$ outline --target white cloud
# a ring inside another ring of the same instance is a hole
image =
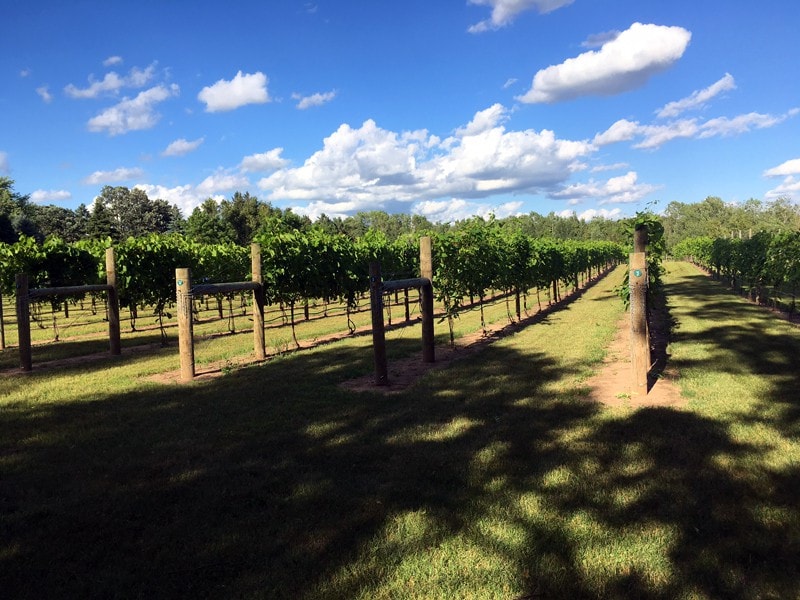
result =
[[[4,151],[0,151],[0,174],[8,174],[10,171],[8,160],[8,154]]]
[[[275,148],[266,152],[245,156],[239,166],[242,172],[268,172],[283,168],[289,165],[290,161],[281,157],[284,148]]]
[[[188,217],[194,209],[209,197],[208,193],[205,195],[192,185],[185,185],[169,188],[160,185],[142,184],[137,184],[135,188],[143,190],[151,200],[159,199],[164,200],[178,207],[183,215]],[[212,197],[217,201],[221,201],[224,197],[220,195]]]
[[[52,94],[49,91],[48,86],[41,86],[36,88],[36,92],[42,99],[46,103],[52,102],[53,98]]]
[[[665,125],[652,125],[640,126],[637,134],[642,135],[644,140],[634,145],[635,148],[644,149],[656,149],[665,143],[674,139],[695,137],[699,131],[696,119],[686,119],[675,121]]]
[[[469,0],[470,4],[492,7],[492,13],[490,18],[469,27],[468,31],[473,34],[501,28],[510,24],[519,14],[528,10],[536,10],[541,14],[545,14],[572,3],[575,0]]]
[[[764,172],[764,177],[777,177],[793,175],[800,175],[800,158],[798,158],[785,161],[785,162]]]
[[[383,207],[388,203],[405,202],[409,203],[450,198],[468,199],[487,198],[500,193],[536,193],[552,189],[568,180],[573,173],[586,167],[579,160],[595,151],[595,147],[587,141],[559,140],[552,131],[507,131],[505,125],[507,111],[499,104],[477,113],[470,122],[444,141],[424,130],[399,133],[382,129],[372,120],[365,121],[358,129],[344,124],[324,140],[322,148],[295,168],[282,168],[259,181],[260,189],[267,191],[270,199],[322,203],[309,205],[308,211],[332,213]]]
[[[117,183],[137,179],[142,177],[144,173],[141,168],[129,168],[121,167],[111,171],[96,171],[82,180],[82,183],[88,185],[95,185]]]
[[[98,81],[91,76],[89,77],[90,85],[86,88],[79,88],[73,84],[69,84],[63,89],[69,97],[77,99],[87,99],[96,98],[104,94],[115,94],[121,89],[126,87],[135,88],[141,88],[148,84],[155,76],[156,62],[143,69],[135,67],[130,70],[127,76],[121,76],[113,71],[106,74],[102,80]]]
[[[576,215],[578,219],[588,222],[596,218],[601,218],[611,220],[616,220],[624,217],[621,208],[615,208],[610,210],[606,209],[588,209]]]
[[[795,200],[800,199],[800,177],[796,177],[790,175],[778,186],[766,192],[765,197],[769,200],[783,197]]]
[[[778,124],[793,116],[792,110],[784,114],[776,116],[767,114],[751,113],[740,115],[730,119],[726,117],[715,118],[707,121],[700,126],[700,132],[698,137],[705,138],[720,136],[725,137],[745,133],[753,129],[759,129],[768,128]]]
[[[590,35],[585,41],[581,43],[581,46],[587,48],[599,48],[606,44],[615,40],[619,36],[621,32],[617,30],[605,32]]]
[[[118,56],[111,56],[104,60],[102,64],[107,67],[119,64],[121,64],[123,61],[122,57]]]
[[[183,138],[178,139],[170,143],[166,149],[162,152],[162,156],[182,156],[194,151],[201,146],[206,138],[202,137],[196,140],[188,141]]]
[[[88,121],[88,129],[93,132],[107,131],[112,136],[125,133],[134,130],[140,130],[152,128],[161,117],[155,110],[155,105],[179,94],[179,88],[176,83],[168,86],[160,85],[141,92],[133,99],[124,99],[116,105],[105,110]]]
[[[251,74],[243,74],[239,70],[231,82],[221,79],[214,84],[203,88],[198,95],[198,100],[206,104],[206,112],[213,112],[233,110],[245,105],[267,103],[270,99],[267,89],[268,78],[265,74],[258,72]]]
[[[300,110],[304,110],[313,107],[325,104],[333,100],[337,94],[336,90],[323,93],[315,93],[308,96],[303,96],[300,94],[292,94],[292,98],[299,101],[296,108]]]
[[[456,130],[456,136],[461,138],[469,136],[479,135],[484,132],[493,129],[503,122],[508,120],[508,112],[503,105],[496,103],[490,107],[476,113],[472,120],[464,127]]]
[[[725,91],[736,89],[736,85],[734,79],[730,74],[726,73],[722,78],[710,86],[701,90],[696,90],[689,96],[680,100],[668,103],[657,112],[658,118],[675,117],[688,110],[702,107],[712,98]]]
[[[425,217],[435,223],[452,223],[456,221],[467,219],[474,216],[480,216],[486,218],[492,215],[500,219],[510,216],[521,214],[522,201],[512,201],[496,205],[485,203],[478,203],[454,198],[449,200],[433,201],[423,201],[412,206],[411,212]]]
[[[32,72],[31,68],[26,68],[22,70],[19,72],[20,77],[25,78],[29,76]]]
[[[607,171],[624,169],[629,167],[628,163],[621,162],[607,165],[599,165],[592,168],[590,172],[603,172]]]
[[[69,200],[72,196],[71,192],[64,190],[43,190],[39,189],[31,193],[30,197],[31,201],[37,204],[42,204],[48,202],[55,202]]]
[[[576,200],[590,199],[597,200],[600,204],[619,203],[630,203],[638,201],[660,188],[654,185],[639,183],[637,173],[630,170],[627,174],[611,178],[604,182],[599,182],[592,180],[586,183],[578,183],[569,185],[558,191],[549,194],[550,198]]]
[[[221,171],[205,178],[196,188],[197,192],[207,197],[220,192],[249,188],[250,182],[246,176]]]
[[[635,23],[630,28],[622,32],[614,39],[604,44],[599,50],[586,52],[561,64],[548,67],[536,73],[530,91],[516,99],[526,103],[552,103],[590,95],[608,96],[631,90],[641,86],[652,76],[672,66],[684,54],[692,34],[684,28]]]
[[[630,121],[625,119],[621,119],[612,124],[606,131],[596,134],[593,141],[595,145],[601,146],[609,144],[633,139],[640,131],[640,126],[638,122]]]
[[[514,85],[519,80],[516,78],[510,78],[503,84],[503,89],[507,89]]]
[[[672,140],[682,138],[686,139],[691,138],[704,139],[718,136],[723,137],[745,133],[752,130],[772,127],[800,113],[799,109],[792,109],[781,115],[774,115],[755,113],[739,115],[732,118],[721,117],[703,121],[695,118],[689,119],[681,119],[657,125],[643,125],[638,122],[622,119],[616,122],[605,131],[596,135],[592,143],[598,146],[641,138],[633,147],[640,149],[653,150]]]

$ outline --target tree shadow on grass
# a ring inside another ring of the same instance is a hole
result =
[[[430,375],[401,395],[346,394],[336,384],[371,370],[369,346],[358,340],[286,357],[187,387],[157,387],[93,401],[16,407],[0,414],[0,587],[8,597],[173,597],[338,598],[389,596],[463,597],[465,582],[486,579],[489,597],[585,598],[590,597],[791,597],[797,595],[797,471],[762,472],[756,460],[762,450],[737,441],[721,423],[689,412],[659,409],[610,414],[583,400],[575,380],[587,368],[519,347],[511,339]],[[421,556],[416,586],[386,591],[408,560]],[[418,351],[418,340],[394,340],[393,344]]]

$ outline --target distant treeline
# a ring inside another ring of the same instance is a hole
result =
[[[121,241],[154,233],[181,233],[188,239],[199,243],[247,245],[260,234],[288,231],[307,231],[313,226],[331,234],[344,234],[356,240],[369,230],[381,232],[391,241],[410,233],[458,231],[467,222],[433,223],[423,216],[404,213],[390,214],[383,211],[360,212],[345,218],[322,215],[315,221],[260,200],[249,193],[235,192],[231,198],[219,201],[209,198],[185,218],[177,207],[162,199],[150,199],[142,189],[105,186],[90,208],[83,204],[73,210],[54,205],[39,205],[31,202],[29,196],[15,192],[13,179],[0,176],[0,242],[15,243],[23,234],[41,241],[53,235],[67,242],[89,239]],[[740,232],[800,230],[800,207],[784,198],[765,203],[754,199],[738,204],[725,203],[720,198],[710,197],[698,203],[670,202],[660,217],[664,227],[664,239],[669,250],[684,239],[700,236],[723,237]],[[534,238],[550,238],[563,240],[629,242],[632,219],[613,220],[600,217],[585,222],[574,215],[564,217],[551,212],[546,215],[531,213],[496,220],[509,232],[519,232]]]

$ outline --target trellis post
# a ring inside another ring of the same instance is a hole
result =
[[[253,289],[253,316],[254,338],[254,352],[256,360],[264,360],[266,356],[264,325],[264,295],[262,268],[261,253],[261,246],[254,242],[251,246],[251,261],[252,281],[259,285]]]
[[[193,380],[195,373],[193,338],[192,305],[192,286],[190,268],[177,268],[176,273],[176,294],[179,338],[180,380],[187,383]]]
[[[382,286],[380,263],[372,260],[369,265],[370,297],[374,362],[375,372],[375,384],[379,386],[388,385],[388,367],[387,362],[382,300],[383,291]]]
[[[111,355],[121,355],[121,349],[119,303],[117,289],[117,285],[115,253],[113,248],[106,248],[106,277],[109,288],[107,292],[108,316],[108,323],[110,351]]]
[[[634,251],[629,257],[629,279],[631,323],[631,354],[632,376],[632,395],[646,395],[648,391],[647,375],[650,365],[649,335],[647,321],[647,290],[649,277],[647,272],[646,249],[648,238],[647,227],[641,224],[636,226],[634,233]]]
[[[20,359],[20,366],[23,371],[32,371],[32,362],[29,305],[28,288],[28,278],[26,274],[17,274],[15,280],[16,302],[16,315],[18,331],[18,339]]]

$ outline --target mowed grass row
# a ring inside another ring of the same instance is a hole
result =
[[[369,337],[361,337],[280,358],[188,386],[161,385],[145,377],[167,358],[153,354],[98,366],[85,365],[3,379],[0,411],[0,588],[12,597],[403,598],[722,598],[789,598],[798,596],[798,387],[798,331],[729,294],[688,265],[673,264],[666,283],[677,333],[670,350],[690,402],[686,408],[604,409],[587,401],[586,381],[602,357],[623,309],[612,288],[620,282],[619,272],[530,327],[421,380],[414,388],[394,395],[344,392],[337,383],[372,371]],[[389,340],[396,353],[419,351],[417,335]]]

